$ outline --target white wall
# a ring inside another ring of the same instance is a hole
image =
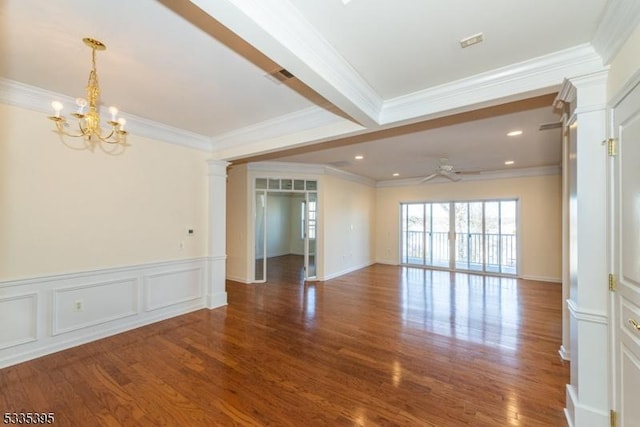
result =
[[[373,263],[374,244],[375,240],[375,217],[376,195],[375,188],[335,176],[327,175],[322,178],[322,190],[320,200],[319,222],[325,248],[319,248],[324,253],[324,271],[319,271],[319,277],[324,280],[367,266]]]
[[[399,264],[399,207],[401,202],[412,202],[491,199],[502,198],[519,198],[520,218],[521,276],[533,279],[561,282],[562,265],[561,202],[562,192],[560,175],[554,175],[482,181],[447,183],[439,183],[415,186],[378,188],[376,192],[376,237],[375,258],[377,262],[393,264]]]

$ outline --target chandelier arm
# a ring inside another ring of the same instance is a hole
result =
[[[77,134],[73,134],[63,129],[62,125],[63,121],[57,121],[55,124],[58,132],[66,136],[73,137],[83,137],[87,135],[85,133]],[[83,130],[81,126],[80,125],[81,133]]]

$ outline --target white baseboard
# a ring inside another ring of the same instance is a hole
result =
[[[253,283],[245,278],[242,278],[238,276],[227,275],[225,279],[229,280],[245,284],[250,284]]]
[[[566,401],[565,416],[569,426],[606,426],[610,425],[609,412],[596,409],[583,404],[579,401],[578,394],[573,385],[569,384],[566,387]]]
[[[540,276],[524,275],[520,278],[527,280],[545,282],[560,284],[562,283],[562,279],[556,277]]]
[[[397,260],[387,259],[377,259],[376,258],[375,263],[379,264],[392,265],[399,265]]]
[[[566,361],[571,361],[571,357],[570,352],[566,350],[564,346],[561,346],[558,352],[561,358]]]
[[[226,292],[219,295],[206,295],[207,271],[207,258],[191,259],[154,263],[0,282],[0,310],[11,319],[11,328],[0,328],[0,368],[8,366],[176,316],[206,307],[211,308],[226,305]]]
[[[365,263],[358,265],[353,266],[338,272],[333,273],[326,275],[325,275],[321,278],[317,279],[320,281],[324,281],[333,279],[352,272],[365,268],[374,264],[373,260]]]

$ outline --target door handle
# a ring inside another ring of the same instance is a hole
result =
[[[634,319],[631,318],[627,320],[637,331],[640,331],[640,323],[639,323]]]

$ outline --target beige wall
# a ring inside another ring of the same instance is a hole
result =
[[[373,256],[375,229],[375,188],[334,176],[328,175],[322,179],[322,198],[320,202],[321,217],[319,219],[322,226],[321,232],[324,238],[324,270],[321,275],[325,278],[332,277],[371,264],[373,260]]]
[[[233,165],[228,168],[226,215],[226,225],[227,229],[226,238],[227,258],[226,271],[227,277],[237,280],[244,281],[248,281],[248,273],[249,257],[247,245],[248,219],[251,214],[251,206],[248,202],[247,177],[247,167],[244,165]]]
[[[640,24],[626,42],[611,63],[611,66],[608,77],[607,88],[608,98],[610,99],[617,95],[622,88],[633,76],[640,68]]]
[[[129,139],[130,147],[121,156],[110,156],[99,150],[94,152],[73,150],[63,145],[44,114],[0,104],[0,280],[12,279],[205,256],[207,239],[207,153],[131,135]],[[186,235],[187,226],[196,230],[193,238]]]
[[[560,281],[561,277],[562,246],[561,241],[561,175],[547,176],[437,184],[401,187],[378,188],[376,192],[376,261],[394,264],[399,263],[399,206],[401,202],[428,201],[472,200],[499,198],[518,198],[520,217],[521,276],[544,280]]]

